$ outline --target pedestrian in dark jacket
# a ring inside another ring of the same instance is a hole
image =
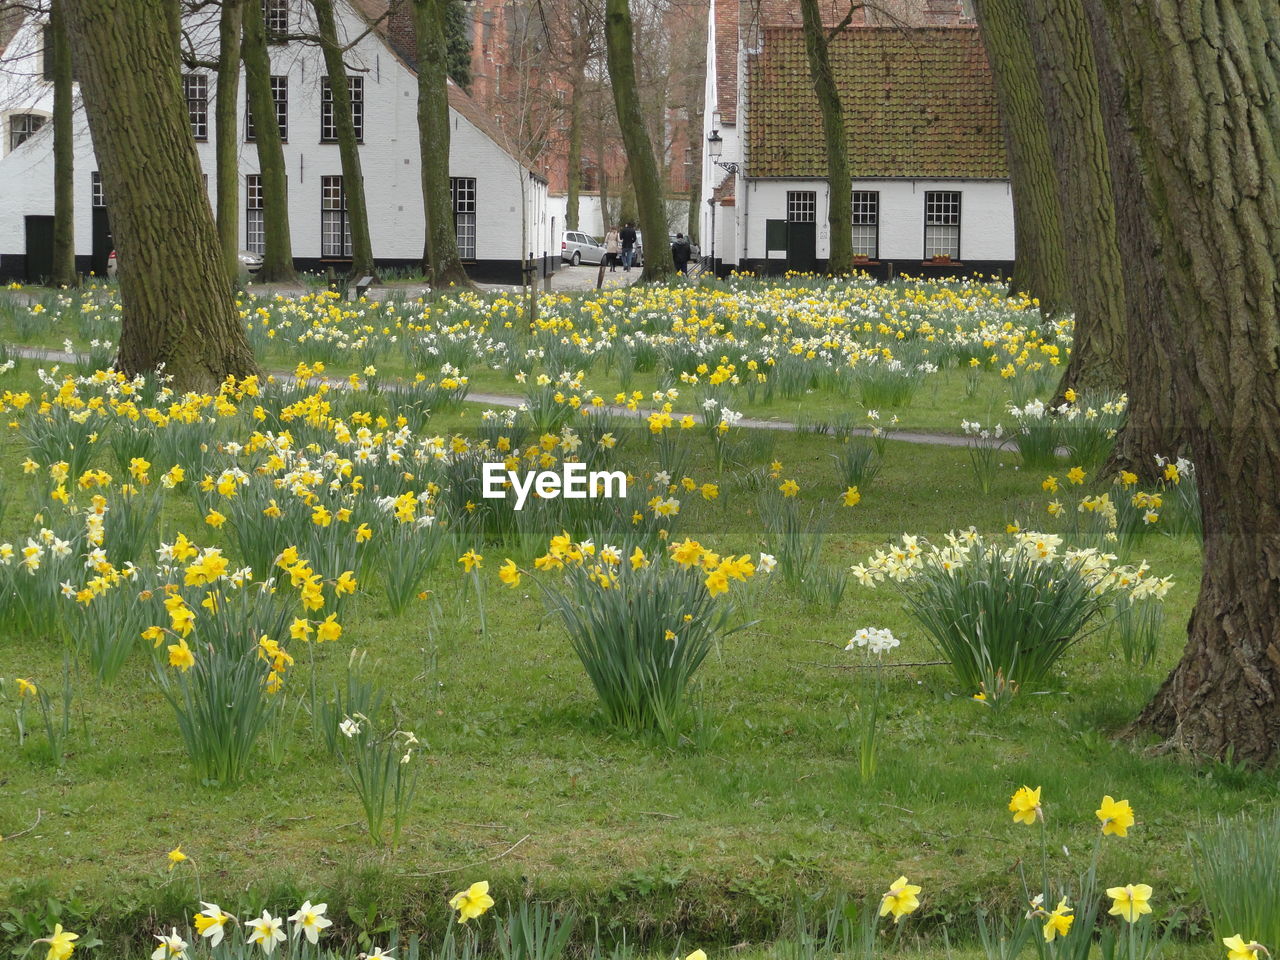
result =
[[[677,233],[676,238],[671,248],[672,256],[677,270],[682,274],[687,274],[688,265],[692,256],[691,246],[687,238],[681,233]]]
[[[622,262],[624,267],[624,272],[629,272],[632,263],[637,235],[632,223],[628,222],[620,233]]]

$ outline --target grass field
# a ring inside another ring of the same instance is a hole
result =
[[[836,603],[801,596],[778,576],[758,576],[732,596],[740,629],[723,638],[696,676],[691,719],[676,739],[626,736],[603,723],[582,667],[530,575],[513,591],[493,574],[506,555],[528,568],[536,551],[511,543],[457,542],[483,554],[483,628],[475,582],[446,554],[402,617],[389,617],[375,577],[342,606],[339,642],[291,646],[296,662],[245,783],[232,789],[195,783],[170,707],[153,677],[168,668],[141,645],[111,684],[93,678],[64,629],[38,636],[10,633],[0,644],[0,677],[25,677],[53,692],[56,722],[65,678],[71,697],[64,760],[53,757],[37,710],[6,682],[0,694],[0,836],[1,940],[23,950],[29,929],[53,915],[106,941],[97,955],[122,957],[205,898],[241,914],[324,899],[346,939],[384,922],[436,936],[450,920],[443,901],[475,879],[488,879],[500,906],[531,897],[578,911],[583,943],[595,928],[657,954],[749,944],[739,955],[784,956],[798,903],[877,896],[900,874],[924,888],[897,954],[926,959],[976,956],[975,909],[1018,912],[1024,895],[1019,867],[1041,858],[1040,830],[1013,823],[1006,804],[1019,785],[1042,786],[1050,872],[1064,878],[1083,870],[1099,826],[1093,814],[1104,793],[1132,802],[1138,821],[1127,838],[1107,838],[1099,872],[1104,885],[1149,882],[1158,917],[1183,910],[1177,956],[1202,957],[1206,921],[1191,870],[1186,835],[1221,816],[1276,810],[1275,775],[1152,753],[1144,738],[1121,736],[1178,657],[1198,582],[1199,544],[1191,535],[1160,534],[1158,526],[1130,547],[1157,575],[1174,577],[1155,660],[1131,665],[1104,628],[1071,647],[1053,680],[996,712],[960,690],[893,588],[848,584]],[[995,456],[990,493],[980,493],[966,449],[887,442],[881,470],[854,507],[841,506],[831,435],[743,431],[742,461],[721,471],[700,451],[688,461],[691,477],[720,484],[716,501],[685,493],[679,536],[695,536],[716,550],[755,555],[769,547],[758,512],[781,478],[795,479],[812,534],[822,531],[821,569],[843,570],[907,532],[936,538],[971,525],[997,536],[1010,524],[1071,535],[1077,516],[1048,517],[1042,470],[1025,470],[1009,450]],[[396,850],[371,846],[357,796],[312,724],[309,710],[343,680],[352,650],[363,651],[401,719],[419,738],[419,789]],[[875,776],[861,777],[857,731],[876,679],[844,645],[861,626],[889,627],[902,642],[885,665]],[[12,429],[0,449],[4,540],[23,543],[34,511],[57,512],[40,478],[22,471],[29,445]],[[959,422],[967,373],[943,369],[900,411],[904,429]],[[177,532],[235,551],[225,534],[205,526],[191,497],[168,498],[155,539],[168,543]],[[819,391],[814,399],[772,409],[779,416],[863,410]],[[444,435],[476,426],[478,409],[467,405],[429,421]],[[6,391],[38,390],[30,363],[7,375]],[[993,406],[1006,381],[990,373],[974,402]],[[170,872],[166,853],[178,845],[190,859]],[[17,745],[17,711],[24,711],[26,741]],[[1111,489],[1091,476],[1079,493]],[[106,449],[92,462],[114,472]]]

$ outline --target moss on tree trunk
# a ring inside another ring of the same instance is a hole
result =
[[[412,0],[418,53],[418,119],[421,159],[422,188],[426,231],[425,267],[433,286],[471,285],[458,252],[449,169],[450,145],[446,34],[445,30],[446,0]]]
[[[50,29],[54,93],[53,120],[54,152],[54,218],[52,284],[56,286],[76,286],[79,280],[75,259],[74,201],[73,67],[63,8],[63,0],[52,0],[50,12]]]
[[[1038,299],[1042,311],[1050,317],[1071,310],[1060,208],[1044,106],[1022,0],[975,0],[975,7],[1000,109],[1013,196],[1016,256],[1010,287]]]
[[[254,131],[262,190],[265,251],[258,279],[269,282],[296,282],[297,276],[293,259],[288,202],[288,182],[284,163],[283,144],[271,88],[271,65],[261,4],[255,0],[245,0],[242,29],[243,40],[241,53],[244,64],[249,103],[254,120]]]
[[[65,0],[64,12],[103,183],[110,205],[119,269],[123,313],[117,366],[126,373],[152,374],[162,366],[178,389],[214,389],[227,375],[241,377],[257,371],[231,292],[220,267],[218,240],[182,93],[178,50],[171,29],[167,0]]]
[[[818,0],[800,0],[803,26],[810,76],[819,106],[827,155],[828,181],[828,219],[830,243],[827,272],[835,275],[851,273],[853,268],[852,233],[852,189],[843,108],[828,56],[828,37],[822,22]]]
[[[621,135],[627,156],[631,184],[634,190],[639,222],[645,238],[642,280],[648,281],[664,279],[674,274],[674,264],[669,244],[662,182],[646,124],[637,84],[633,45],[633,29],[628,0],[606,0],[605,25],[608,72]]]
[[[1125,389],[1127,372],[1124,321],[1124,283],[1117,240],[1110,166],[1100,104],[1096,68],[1082,0],[1023,0],[1044,103],[1049,140],[1058,187],[1070,296],[1076,320],[1073,348],[1059,387],[1059,396],[1068,388],[1112,396]]]
[[[241,267],[239,262],[240,204],[238,107],[240,83],[240,42],[244,0],[223,0],[219,20],[219,50],[215,96],[215,139],[216,219],[223,265],[228,284],[233,290],[238,283]]]
[[[351,277],[377,276],[372,249],[367,204],[357,135],[343,50],[339,40],[332,0],[311,0],[316,19],[331,92],[334,123],[338,142],[352,248]]]
[[[1204,559],[1200,590],[1182,658],[1137,722],[1175,746],[1200,754],[1266,764],[1280,756],[1280,229],[1280,57],[1280,13],[1272,0],[1089,0],[1106,19],[1121,64],[1147,200],[1167,282],[1168,309],[1153,317],[1152,337],[1168,361],[1196,469],[1203,513]]]

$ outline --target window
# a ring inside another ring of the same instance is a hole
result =
[[[347,217],[346,199],[342,176],[327,176],[321,178],[322,201],[321,208],[321,256],[328,258],[350,257],[352,253],[350,232]]]
[[[252,253],[263,254],[265,250],[264,211],[262,184],[260,175],[246,175],[246,249]]]
[[[332,91],[328,77],[322,77],[321,128],[321,142],[337,142],[338,136]],[[357,142],[363,142],[364,124],[363,76],[351,76],[348,80],[352,116]]]
[[[15,149],[27,140],[43,127],[47,120],[44,116],[33,114],[12,114],[9,118],[9,139],[8,144],[9,150]]]
[[[957,192],[930,191],[925,193],[925,227],[924,260],[947,256],[958,261],[960,254],[960,226],[961,194]]]
[[[458,252],[461,259],[473,261],[476,257],[476,180],[472,178],[451,178],[451,186]]]
[[[270,80],[272,99],[274,104],[282,142],[288,142],[288,76],[272,76]],[[255,128],[251,102],[247,100],[246,113],[246,142],[252,142],[256,139]]]
[[[263,19],[268,40],[278,42],[286,37],[289,31],[289,19],[288,0],[262,0]]]
[[[787,191],[787,222],[802,222],[809,223],[816,222],[816,191]]]
[[[863,256],[874,260],[878,255],[878,211],[879,193],[875,191],[853,191],[852,196],[852,251],[855,256]]]
[[[103,208],[106,206],[105,193],[101,176],[100,171],[93,171],[91,174],[91,206],[95,208]]]
[[[184,93],[193,136],[196,141],[208,141],[208,89],[207,76],[203,74],[185,74],[183,78]]]

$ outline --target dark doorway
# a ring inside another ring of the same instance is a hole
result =
[[[108,268],[108,258],[114,248],[107,208],[102,206],[93,206],[92,211],[92,260],[91,269],[98,277],[106,277]]]
[[[53,247],[54,217],[45,215],[25,217],[26,257],[25,258],[27,283],[38,283],[46,281],[52,274],[53,264]]]
[[[787,269],[806,273],[817,268],[816,246],[817,196],[816,191],[787,191]]]
[[[817,268],[816,245],[816,222],[787,222],[787,245],[788,257],[787,264],[789,271],[810,272]]]

